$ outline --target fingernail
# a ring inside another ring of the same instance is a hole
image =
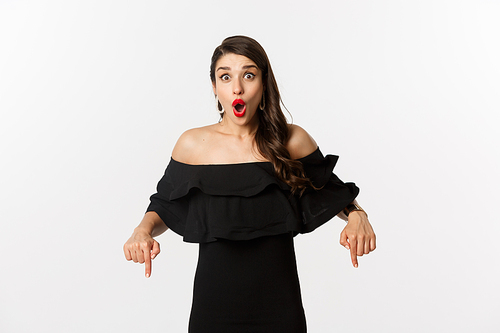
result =
[[[146,274],[146,277],[149,278],[151,276],[148,274]]]
[[[354,267],[357,268],[358,266],[358,264],[355,264]]]

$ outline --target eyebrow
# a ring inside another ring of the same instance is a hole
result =
[[[253,68],[257,69],[259,68],[255,65],[245,65],[247,66],[243,66],[242,69],[246,69]],[[218,67],[216,71],[222,70],[226,70],[230,71],[232,69],[229,67],[223,66],[225,67]]]

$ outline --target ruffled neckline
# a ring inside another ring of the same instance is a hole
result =
[[[147,211],[155,211],[170,229],[183,236],[185,241],[198,243],[215,241],[219,239],[244,240],[263,236],[280,234],[288,232],[299,233],[310,232],[336,215],[355,198],[359,190],[353,183],[344,183],[332,172],[339,156],[331,155],[323,156],[318,147],[314,152],[297,160],[302,163],[306,177],[310,179],[316,189],[307,188],[302,196],[292,195],[289,185],[276,177],[273,164],[268,161],[260,161],[220,164],[187,164],[172,159],[157,187],[157,193],[151,196],[151,203]]]
[[[262,192],[265,188],[273,184],[284,190],[289,190],[288,185],[273,176],[274,170],[271,162],[244,163],[230,164],[198,165],[193,165],[177,162],[173,159],[168,168],[172,176],[170,180],[173,186],[169,199],[174,200],[186,196],[190,192],[197,189],[206,194],[220,196],[229,195],[233,196],[250,197]]]
[[[171,158],[171,162],[168,167],[171,176],[170,180],[173,186],[173,189],[168,199],[173,200],[186,196],[190,191],[197,189],[209,195],[233,195],[245,197],[250,197],[255,195],[262,191],[270,185],[275,185],[283,190],[290,191],[290,186],[276,177],[272,163],[268,161],[261,161],[238,163],[216,164],[189,164],[177,161]],[[327,182],[339,156],[331,155],[324,157],[318,147],[314,152],[302,158],[298,159],[303,165],[305,173],[310,179],[315,187],[322,187]]]

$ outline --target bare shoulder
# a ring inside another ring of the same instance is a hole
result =
[[[190,164],[195,163],[196,158],[204,148],[205,143],[208,142],[213,133],[212,126],[204,126],[206,127],[195,128],[185,131],[179,138],[173,150],[172,155],[173,159],[179,162]]]
[[[289,138],[286,144],[286,147],[289,152],[292,159],[298,159],[309,155],[317,149],[317,144],[313,138],[302,128],[298,125],[290,124],[289,127]]]

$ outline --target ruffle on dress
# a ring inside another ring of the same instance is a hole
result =
[[[255,162],[235,164],[191,165],[171,160],[157,187],[157,193],[153,194],[147,211],[155,211],[169,228],[183,237],[184,241],[196,243],[212,242],[218,239],[247,240],[259,237],[293,232],[294,234],[311,232],[341,212],[358,195],[359,190],[354,183],[344,183],[332,172],[339,156],[328,155],[324,158],[319,148],[311,154],[298,160],[303,164],[306,175],[318,190],[308,188],[301,197],[291,194],[289,186],[275,177],[272,162]]]

